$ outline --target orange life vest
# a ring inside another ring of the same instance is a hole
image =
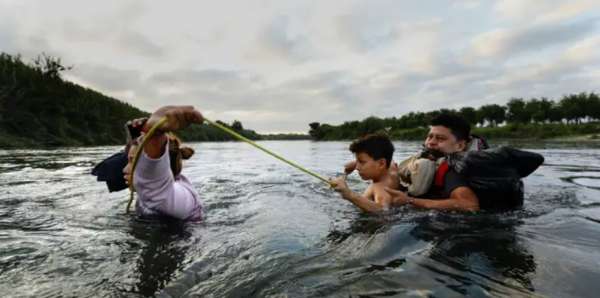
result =
[[[449,167],[448,163],[445,159],[437,168],[434,180],[434,186],[438,188],[443,188],[445,180],[445,176],[449,169]]]

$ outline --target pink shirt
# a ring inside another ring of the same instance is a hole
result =
[[[187,220],[198,221],[202,219],[202,208],[198,194],[189,180],[181,174],[174,178],[170,166],[170,161],[167,149],[159,159],[151,159],[144,151],[140,157],[134,175],[134,187],[138,195],[136,206],[136,211],[139,216],[159,216],[164,215],[183,220]],[[168,142],[165,147],[168,148]]]

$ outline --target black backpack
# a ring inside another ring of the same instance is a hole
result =
[[[447,156],[448,166],[464,177],[469,181],[469,185],[477,195],[480,201],[480,208],[497,210],[514,209],[522,206],[523,200],[523,183],[521,179],[533,173],[544,161],[544,157],[537,153],[526,151],[504,146],[498,148],[475,151],[470,151],[455,153]]]

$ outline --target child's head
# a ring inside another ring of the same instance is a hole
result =
[[[354,153],[356,157],[356,169],[361,177],[366,180],[375,180],[387,173],[389,167],[391,163],[394,150],[394,147],[387,135],[381,134],[369,134],[354,141],[349,147],[350,151]]]
[[[173,134],[166,134],[169,138],[169,150],[171,170],[174,176],[180,175],[182,168],[182,160],[187,160],[195,153],[193,149],[189,147],[182,147],[182,142],[178,137]]]

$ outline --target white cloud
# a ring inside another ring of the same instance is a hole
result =
[[[472,52],[476,58],[498,58],[505,61],[524,52],[539,51],[550,48],[554,46],[576,41],[588,35],[597,30],[597,25],[598,21],[595,19],[586,19],[568,23],[553,23],[540,25],[536,24],[529,26],[496,29],[491,31],[485,32],[473,38],[472,45]]]
[[[509,21],[515,23],[526,23],[531,24],[538,23],[554,23],[569,19],[591,11],[595,8],[600,7],[600,2],[593,0],[573,0],[569,1],[555,0],[529,0],[525,1],[517,0],[502,0],[496,2],[494,9],[495,13],[503,20]]]
[[[575,44],[566,50],[565,55],[565,59],[587,63],[589,63],[590,66],[596,63],[600,62],[600,36],[596,36],[587,38]]]
[[[23,54],[27,60],[42,52],[61,57],[64,63],[76,66],[65,77],[149,111],[165,104],[194,104],[211,117],[227,121],[240,120],[246,127],[264,131],[306,131],[311,121],[337,123],[371,116],[396,116],[408,112],[506,101],[511,96],[554,96],[597,88],[599,61],[597,51],[599,45],[598,2],[590,0],[567,1],[443,1],[403,2],[391,0],[330,2],[326,1],[195,1],[159,2],[113,0],[100,3],[64,0],[50,1],[0,1],[0,50]]]
[[[268,59],[273,56],[288,60],[292,63],[298,63],[307,61],[313,54],[313,49],[307,34],[300,21],[284,16],[278,16],[273,19],[272,22],[265,27],[260,34],[258,43],[262,45],[263,51],[268,53],[268,57],[261,57],[264,59]]]
[[[102,90],[107,90],[110,92],[120,92],[134,90],[142,86],[140,71],[134,70],[125,70],[99,65],[94,65],[84,64],[82,65],[78,65],[68,72],[67,76],[75,78],[85,85],[92,86],[97,89]]]
[[[465,9],[469,10],[477,8],[481,6],[482,4],[480,0],[456,0],[458,1],[453,1],[452,5],[461,9]]]

